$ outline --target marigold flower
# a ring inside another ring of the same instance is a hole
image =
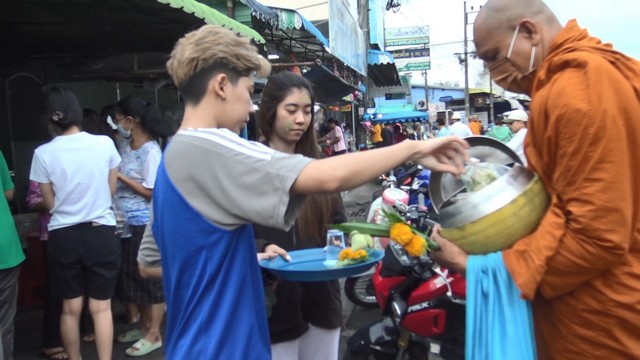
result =
[[[352,252],[352,259],[364,259],[368,257],[368,254],[366,250],[362,249],[358,249],[358,250]]]
[[[344,249],[339,253],[338,258],[338,260],[341,261],[352,258],[353,250],[349,247]]]
[[[410,226],[404,223],[396,223],[390,226],[390,238],[398,243],[403,246],[404,246],[411,241],[414,235],[412,230]]]
[[[427,244],[425,239],[418,235],[413,235],[411,241],[404,246],[405,251],[412,256],[419,256],[425,253],[427,248]]]

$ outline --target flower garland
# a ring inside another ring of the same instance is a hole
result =
[[[407,223],[395,223],[391,225],[389,235],[391,239],[401,245],[408,254],[414,256],[420,256],[426,253],[428,248],[427,241],[423,237],[416,233],[414,231]]]
[[[388,224],[376,224],[355,222],[338,224],[331,225],[330,227],[344,231],[349,233],[354,232],[380,237],[388,237],[395,242],[402,246],[407,253],[412,256],[423,256],[427,251],[437,249],[438,245],[430,239],[423,233],[407,222],[398,214],[392,211],[382,210]],[[347,252],[343,256],[357,256]],[[351,249],[347,248],[343,252]]]

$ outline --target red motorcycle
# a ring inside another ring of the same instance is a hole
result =
[[[432,342],[439,343],[440,347],[439,356],[446,360],[464,360],[465,312],[466,282],[461,275],[440,267],[427,256],[415,257],[408,256],[402,247],[392,242],[386,249],[384,258],[378,266],[372,279],[377,301],[385,316],[383,319],[358,330],[349,340],[345,359],[408,359],[413,360],[428,359]],[[417,213],[417,218],[427,229],[436,223]]]

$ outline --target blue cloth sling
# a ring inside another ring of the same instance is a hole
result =
[[[521,293],[507,270],[502,257],[502,252],[479,256],[469,256],[467,263],[467,289],[465,359],[470,360],[536,360],[536,352],[532,313],[530,302],[521,298]]]

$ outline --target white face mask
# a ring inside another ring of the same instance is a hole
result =
[[[131,137],[131,130],[124,129],[124,128],[121,124],[117,124],[117,129],[119,133],[122,137],[126,139],[130,139]]]
[[[493,63],[489,68],[490,73],[496,83],[505,89],[517,93],[530,94],[535,76],[535,69],[533,65],[535,60],[536,47],[532,46],[528,73],[523,73],[516,68],[513,64],[511,57],[520,26],[518,25],[516,28],[511,41],[507,56]]]

